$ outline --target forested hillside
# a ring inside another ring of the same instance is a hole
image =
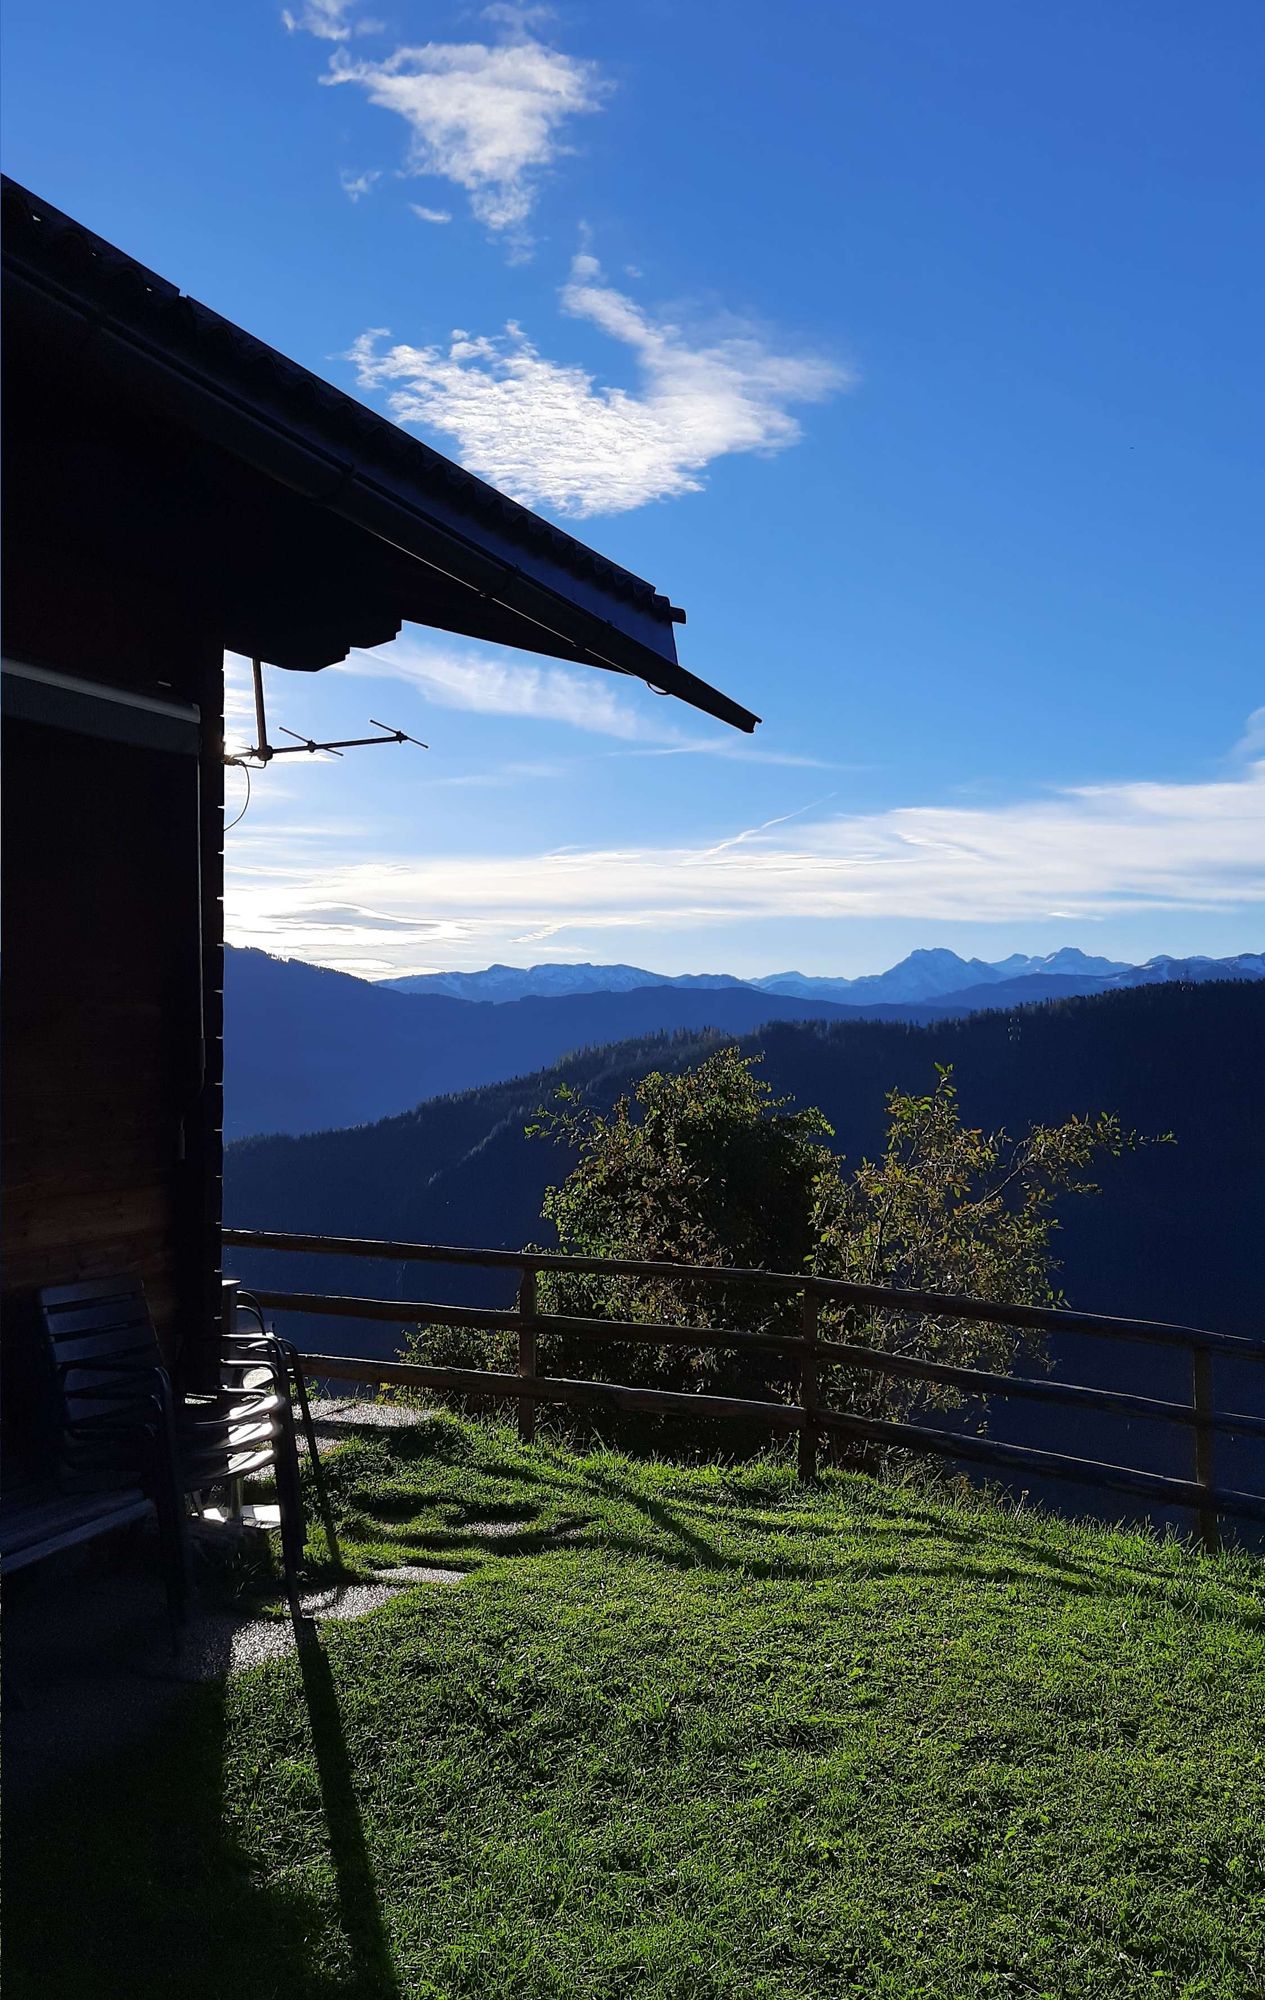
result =
[[[835,1128],[837,1148],[853,1159],[879,1149],[888,1090],[929,1088],[937,1063],[953,1063],[967,1120],[984,1126],[1060,1120],[1075,1112],[1106,1109],[1145,1132],[1173,1131],[1176,1142],[1108,1165],[1102,1196],[1069,1207],[1060,1245],[1067,1296],[1084,1308],[1196,1322],[1227,1330],[1260,1331],[1262,1316],[1261,1239],[1265,1202],[1265,985],[1219,983],[1197,987],[1163,985],[917,1027],[864,1021],[773,1024],[744,1041],[778,1092],[821,1107]],[[607,1105],[650,1067],[694,1063],[715,1040],[681,1035],[590,1051],[539,1074],[432,1102],[375,1125],[295,1139],[255,1139],[228,1149],[225,1206],[230,1223],[335,1233],[514,1246],[542,1238],[540,1203],[544,1188],[567,1172],[566,1154],[523,1133],[533,1113],[564,1081]],[[286,1283],[363,1294],[388,1283],[396,1296],[435,1296],[443,1274],[419,1267],[388,1273],[333,1260],[286,1259]],[[493,1297],[496,1282],[477,1273],[451,1274],[448,1297]],[[262,1279],[267,1267],[258,1257],[238,1256],[233,1266]]]
[[[732,1036],[748,1034],[770,1019],[848,1018],[849,1010],[814,999],[765,994],[741,985],[719,990],[660,987],[548,997],[531,996],[498,1005],[435,994],[399,993],[347,975],[249,949],[227,953],[225,1002],[226,1134],[231,1139],[258,1133],[304,1133],[378,1120],[436,1094],[496,1083],[558,1062],[573,1051],[676,1030],[697,1032],[713,1026]]]

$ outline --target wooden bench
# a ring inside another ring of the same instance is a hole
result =
[[[0,1495],[0,1574],[6,1575],[154,1515],[154,1503],[136,1488],[108,1492],[62,1493],[51,1487],[32,1482]]]

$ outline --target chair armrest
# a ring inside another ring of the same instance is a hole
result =
[[[56,1371],[63,1374],[79,1370],[86,1372],[111,1372],[166,1377],[166,1372],[159,1363],[124,1359],[107,1356],[97,1357],[88,1356],[83,1358],[57,1359],[53,1364]]]
[[[159,1362],[116,1359],[108,1357],[85,1357],[78,1359],[57,1360],[54,1365],[57,1372],[64,1375],[77,1371],[95,1374],[110,1373],[135,1377],[147,1377],[153,1380],[163,1401],[169,1404],[172,1399],[172,1388],[169,1373]]]
[[[270,1414],[266,1411],[260,1413],[248,1412],[180,1427],[177,1432],[177,1442],[183,1451],[209,1448],[222,1441],[244,1425],[261,1425],[270,1423]]]
[[[61,1437],[92,1442],[101,1439],[152,1439],[158,1427],[153,1419],[124,1425],[91,1419],[68,1422],[61,1427]]]
[[[95,1425],[102,1429],[109,1420],[121,1427],[126,1413],[133,1410],[139,1416],[148,1409],[157,1421],[163,1421],[163,1405],[161,1397],[152,1391],[147,1393],[134,1384],[121,1384],[116,1389],[106,1384],[94,1383],[79,1395],[73,1394],[66,1397],[60,1422],[63,1431],[73,1431]],[[76,1409],[76,1404],[90,1401],[100,1407],[89,1414]]]
[[[284,1367],[284,1362],[278,1342],[270,1338],[266,1339],[259,1336],[235,1336],[222,1343],[222,1361],[224,1366],[266,1365],[276,1369]]]

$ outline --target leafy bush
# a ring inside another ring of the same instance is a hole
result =
[[[1019,1138],[965,1126],[950,1066],[937,1066],[934,1088],[926,1095],[890,1092],[885,1151],[849,1170],[829,1143],[835,1134],[820,1111],[777,1098],[757,1073],[757,1060],[726,1046],[684,1073],[651,1072],[604,1115],[565,1086],[529,1129],[529,1135],[561,1142],[577,1157],[570,1174],[546,1194],[543,1210],[563,1253],[579,1257],[728,1269],[736,1274],[723,1285],[678,1275],[543,1272],[537,1284],[541,1311],[566,1317],[779,1337],[801,1331],[801,1294],[762,1286],[743,1273],[777,1271],[1022,1304],[1056,1304],[1054,1239],[1060,1197],[1095,1193],[1092,1165],[1145,1143],[1109,1114],[1072,1118],[1057,1126],[1034,1125]],[[799,1393],[796,1360],[745,1343],[593,1341],[555,1331],[540,1337],[539,1371],[676,1390],[789,1402]],[[823,1335],[889,1351],[1004,1372],[1041,1343],[987,1322],[825,1305],[819,1323]],[[821,1379],[827,1402],[867,1416],[903,1417],[917,1409],[961,1405],[960,1393],[830,1363]],[[405,1356],[437,1364],[514,1371],[516,1339],[428,1326],[410,1337]]]

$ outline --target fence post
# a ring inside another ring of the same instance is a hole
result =
[[[1192,1351],[1192,1402],[1197,1421],[1194,1430],[1195,1480],[1200,1486],[1210,1489],[1214,1484],[1214,1439],[1212,1427],[1214,1412],[1212,1380],[1212,1355],[1208,1349],[1196,1346]],[[1215,1505],[1206,1505],[1198,1509],[1199,1532],[1205,1550],[1213,1554],[1220,1549],[1219,1523]]]
[[[819,1298],[814,1288],[806,1287],[802,1302],[802,1333],[805,1343],[801,1365],[801,1403],[806,1419],[799,1431],[798,1472],[801,1483],[811,1483],[817,1478],[817,1468],[819,1431],[810,1420],[818,1405],[818,1365],[817,1350]]]
[[[535,1267],[528,1265],[523,1269],[518,1296],[518,1372],[520,1377],[534,1380],[537,1373],[537,1339],[535,1323],[537,1308],[537,1273]],[[535,1400],[522,1396],[518,1402],[518,1432],[521,1443],[530,1444],[535,1440]]]

